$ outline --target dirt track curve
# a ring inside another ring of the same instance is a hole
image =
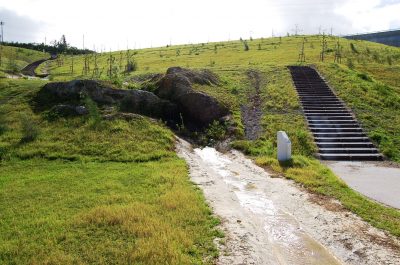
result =
[[[33,62],[29,64],[21,70],[22,74],[29,76],[35,77],[44,78],[48,76],[48,74],[36,74],[36,72],[35,71],[38,66],[44,62],[53,59],[51,58],[47,59],[43,59]]]

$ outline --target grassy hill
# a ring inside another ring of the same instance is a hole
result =
[[[305,64],[313,64],[328,80],[335,91],[352,109],[363,126],[385,156],[400,163],[400,75],[400,49],[375,43],[327,37],[325,61],[320,62],[322,36],[300,36],[296,37],[272,38],[263,39],[165,47],[128,51],[137,64],[137,70],[127,75],[123,74],[127,59],[127,52],[123,51],[93,55],[86,57],[91,70],[83,76],[84,56],[72,58],[68,56],[61,58],[59,62],[53,61],[49,67],[53,80],[68,80],[72,78],[92,78],[109,79],[121,85],[125,80],[128,88],[132,76],[141,76],[151,73],[164,73],[169,66],[179,66],[191,68],[207,68],[217,73],[225,82],[216,89],[206,90],[230,106],[234,111],[238,111],[238,106],[243,103],[248,86],[246,75],[247,69],[255,69],[262,73],[265,85],[263,90],[265,109],[269,114],[263,119],[265,124],[277,123],[285,129],[296,128],[291,135],[295,142],[303,142],[307,130],[299,112],[300,108],[291,80],[287,65],[298,64],[299,52],[304,42]],[[342,59],[340,64],[334,63],[335,54],[338,40]],[[264,126],[267,131],[266,138],[274,138],[274,126]],[[298,126],[285,126],[287,119],[293,120]],[[304,148],[295,144],[295,150],[302,153]],[[95,60],[98,68],[97,76],[93,71]],[[111,61],[112,77],[107,76]],[[74,66],[74,72],[71,71],[72,61]],[[381,115],[375,115],[378,108]],[[307,152],[314,151],[311,146]]]
[[[30,63],[42,59],[51,57],[46,53],[36,51],[22,48],[17,48],[9,46],[1,46],[1,54],[2,60],[0,67],[0,78],[5,77],[6,73],[16,73],[20,71],[24,67]]]
[[[87,118],[50,119],[46,113],[32,112],[31,99],[46,81],[38,80],[13,80],[1,78],[0,83],[0,225],[0,263],[31,264],[83,264],[87,263],[110,264],[190,264],[211,263],[217,252],[212,242],[215,236],[221,236],[214,226],[218,223],[205,204],[202,194],[189,182],[186,164],[174,154],[174,134],[162,122],[143,117],[137,117],[130,120],[118,119],[107,121],[99,119],[99,110],[94,106]],[[365,129],[384,154],[394,161],[400,161],[400,49],[373,43],[340,39],[342,58],[342,64],[333,63],[337,38],[328,38],[325,62],[319,62],[322,36],[300,36],[165,47],[129,51],[138,68],[128,74],[123,73],[128,57],[126,51],[84,56],[64,56],[40,67],[50,71],[50,80],[57,81],[79,78],[96,78],[108,80],[127,89],[139,89],[149,74],[165,72],[168,67],[179,66],[196,69],[205,68],[212,70],[220,77],[220,84],[214,86],[196,85],[195,89],[206,92],[216,97],[233,112],[236,126],[236,138],[232,145],[253,157],[259,165],[267,167],[300,183],[310,191],[338,199],[348,208],[375,226],[400,237],[400,212],[372,202],[349,188],[312,156],[316,149],[306,125],[287,65],[297,64],[299,50],[304,40],[305,63],[314,65],[328,80],[336,92],[353,110]],[[250,105],[252,96],[257,93],[248,71],[258,72],[262,114],[260,139],[253,141],[245,139],[244,126],[241,119],[241,106]],[[276,161],[275,139],[277,130],[286,130],[293,143],[294,160],[289,164],[283,166]],[[42,58],[43,54],[33,52],[18,65]],[[215,138],[222,137],[210,127],[208,134]],[[84,61],[89,62],[90,69],[84,74]],[[107,76],[111,61],[112,75]],[[16,48],[10,48],[10,54],[16,53]],[[99,71],[94,71],[95,60]]]

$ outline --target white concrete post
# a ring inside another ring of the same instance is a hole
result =
[[[278,158],[278,161],[287,161],[291,159],[291,142],[288,137],[285,131],[278,131],[277,134],[277,144],[278,150],[277,154]]]

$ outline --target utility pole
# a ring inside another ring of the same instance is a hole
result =
[[[0,67],[2,64],[2,52],[4,39],[3,34],[4,36],[3,31],[3,25],[6,24],[2,21],[0,21],[1,29],[1,36],[0,51]]]
[[[45,36],[43,49],[43,53],[45,53],[45,49],[47,41],[47,37]]]
[[[2,45],[4,42],[4,38],[3,27],[5,24],[5,22],[1,21],[0,20],[1,30],[1,41]]]
[[[298,24],[295,24],[295,28],[291,31],[293,31],[295,36],[298,36],[298,33],[302,31],[302,29],[300,29]]]

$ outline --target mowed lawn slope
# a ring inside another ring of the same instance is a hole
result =
[[[0,82],[0,158],[0,264],[194,264],[211,263],[217,252],[212,241],[219,234],[214,228],[218,221],[212,217],[200,191],[189,182],[186,164],[174,153],[174,136],[161,122],[139,117],[132,120],[95,121],[95,114],[88,118],[48,119],[45,114],[33,114],[30,104],[32,97],[44,82],[33,80],[2,80]]]

